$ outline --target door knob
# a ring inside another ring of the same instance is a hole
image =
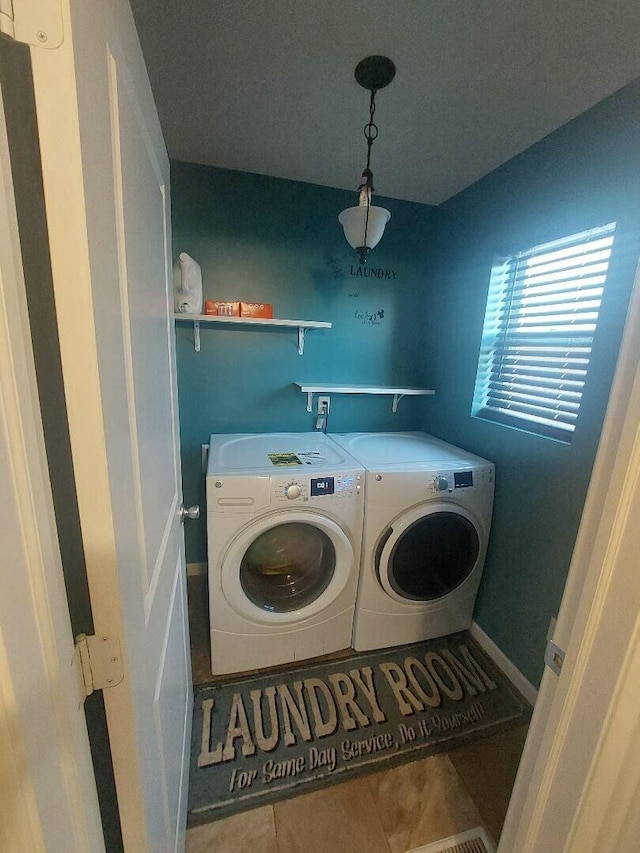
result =
[[[182,505],[180,509],[180,520],[183,524],[186,518],[193,519],[198,519],[200,514],[200,509],[199,505],[194,505],[190,507],[186,508]]]

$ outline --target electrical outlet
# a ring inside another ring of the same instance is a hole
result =
[[[328,414],[330,410],[330,396],[326,395],[319,395],[317,402],[317,414]]]

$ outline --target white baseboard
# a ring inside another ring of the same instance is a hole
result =
[[[509,659],[495,643],[480,627],[476,622],[472,622],[470,633],[487,654],[503,672],[529,703],[533,706],[536,702],[538,691]]]
[[[207,571],[207,562],[196,562],[192,563],[186,563],[187,572],[187,576],[193,576],[206,575]]]

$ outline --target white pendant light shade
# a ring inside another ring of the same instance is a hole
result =
[[[391,216],[389,211],[381,207],[362,205],[344,209],[338,216],[339,223],[343,226],[345,238],[353,249],[367,248],[372,249],[377,245],[383,235],[385,227]]]

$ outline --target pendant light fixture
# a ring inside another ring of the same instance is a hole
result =
[[[366,166],[362,174],[362,181],[358,189],[359,197],[358,206],[345,209],[339,214],[338,219],[344,230],[345,237],[349,243],[358,253],[361,265],[366,263],[368,255],[381,239],[386,225],[392,215],[388,210],[373,205],[373,176],[370,166],[372,145],[378,134],[378,129],[374,121],[376,93],[392,81],[396,71],[394,63],[386,56],[368,56],[359,62],[355,70],[355,78],[358,84],[370,92],[369,120],[363,130],[367,143],[367,157]]]

